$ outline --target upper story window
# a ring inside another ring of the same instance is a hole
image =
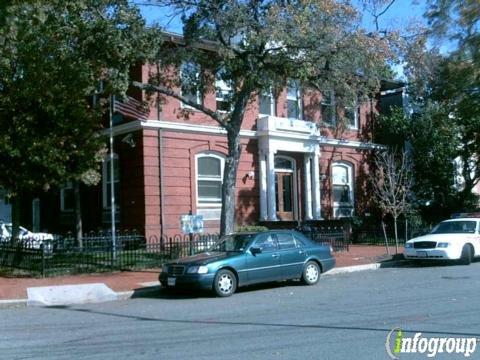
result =
[[[224,169],[224,158],[218,155],[209,153],[206,153],[197,155],[197,199],[198,206],[199,205],[221,206],[222,196],[223,171]]]
[[[336,116],[335,107],[335,95],[333,90],[322,91],[321,112],[322,122],[327,125],[333,126],[335,123],[335,114]]]
[[[353,183],[353,166],[347,163],[342,162],[332,163],[332,196],[334,215],[335,218],[345,217],[349,217],[353,215],[354,196]]]
[[[357,97],[353,97],[345,101],[344,113],[346,125],[350,128],[353,129],[358,129],[359,127],[359,106]]]
[[[60,208],[62,212],[69,212],[73,211],[74,207],[74,193],[73,186],[72,182],[68,181],[70,182],[65,183],[65,185],[61,187],[60,192]]]
[[[200,85],[201,77],[200,68],[198,64],[191,62],[183,62],[180,69],[181,87],[181,92],[182,96],[191,101],[197,104],[202,104],[202,96],[200,90]],[[188,105],[182,103],[182,107],[188,107]]]
[[[102,165],[102,187],[103,209],[111,209],[112,200],[112,194],[111,190],[113,181],[115,204],[115,208],[119,208],[119,201],[120,179],[119,162],[118,155],[114,154],[113,159],[113,179],[112,181],[111,170],[111,159],[110,155],[107,155]]]
[[[276,114],[276,105],[275,98],[271,89],[267,90],[269,91],[264,91],[260,93],[259,98],[259,114],[264,115],[275,116]]]
[[[295,119],[303,119],[303,111],[302,92],[298,81],[289,80],[287,84],[287,117]]]
[[[222,76],[224,72],[221,70],[216,73],[215,85],[216,91],[216,105],[217,111],[224,111],[226,112],[231,111],[232,106],[231,105],[231,100],[233,92],[233,86],[231,82],[226,80]]]

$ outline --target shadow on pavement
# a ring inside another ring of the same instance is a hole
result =
[[[217,325],[233,327],[244,326],[252,326],[276,328],[318,329],[333,330],[342,330],[356,332],[362,331],[387,333],[393,329],[380,326],[357,326],[314,324],[284,323],[268,322],[242,321],[229,321],[198,319],[162,318],[150,316],[151,317],[132,314],[127,314],[117,313],[110,311],[106,311],[62,305],[63,306],[54,306],[48,307],[48,309],[64,311],[78,312],[106,316],[126,319],[140,321],[156,322],[166,324],[170,323],[177,324],[186,324],[190,326],[199,324],[206,325]],[[434,335],[467,336],[471,336],[480,337],[480,333],[449,331],[433,331],[426,329],[402,329],[402,333],[416,333],[420,332],[425,334]]]
[[[425,268],[440,267],[463,266],[467,266],[465,265],[459,264],[459,262],[455,260],[409,260],[404,258],[402,254],[397,254],[392,257],[392,259],[380,262],[380,268]],[[480,263],[480,258],[472,259],[472,263]]]
[[[213,291],[189,289],[171,289],[165,288],[160,285],[156,286],[135,289],[131,298],[134,299],[142,298],[157,299],[163,299],[180,300],[202,298],[214,298],[216,297]],[[290,280],[288,281],[282,281],[246,286],[237,289],[236,294],[279,288],[289,287],[306,286],[299,281]]]

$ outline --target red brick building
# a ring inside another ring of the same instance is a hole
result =
[[[296,221],[340,218],[364,213],[370,195],[365,190],[367,185],[368,157],[375,145],[370,141],[373,122],[380,97],[360,104],[354,98],[346,108],[337,106],[334,92],[320,93],[301,88],[296,82],[290,82],[277,97],[267,94],[256,97],[248,107],[240,135],[243,146],[237,177],[236,224],[241,225],[258,224],[264,221]],[[116,220],[118,228],[135,229],[149,235],[170,235],[180,233],[180,216],[189,213],[203,215],[206,232],[218,232],[220,216],[222,176],[227,147],[225,131],[214,121],[205,115],[192,109],[189,118],[182,116],[186,106],[171,97],[159,108],[153,104],[142,119],[131,115],[118,118],[113,128],[114,142],[115,191],[117,202]],[[54,195],[46,195],[37,202],[38,209],[32,207],[32,227],[36,230],[46,229],[55,233],[73,229],[73,192],[69,184]],[[82,187],[82,210],[83,226],[86,231],[110,227],[110,179],[109,173],[110,159],[106,158],[102,166],[102,181],[97,187]],[[198,100],[212,109],[223,106],[221,91],[197,95]],[[132,71],[134,80],[148,82],[149,67],[145,65]],[[346,125],[341,132],[336,125],[339,114],[344,115]],[[399,88],[401,84],[383,82],[384,89]],[[140,101],[147,100],[140,91],[130,94]],[[226,84],[217,84],[218,89]]]

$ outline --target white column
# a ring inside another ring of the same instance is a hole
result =
[[[305,154],[304,159],[304,190],[305,198],[304,196],[305,206],[305,220],[312,220],[312,186],[311,181],[312,177],[311,168],[311,154]]]
[[[317,148],[314,153],[313,159],[312,180],[312,185],[313,189],[312,193],[313,199],[313,218],[316,220],[321,220],[321,214],[320,191],[320,182],[319,159],[319,151]]]
[[[268,150],[267,159],[267,192],[268,214],[268,221],[276,221],[277,219],[276,213],[275,180],[274,152]]]
[[[267,172],[266,157],[265,152],[261,150],[259,153],[259,173],[260,207],[260,221],[266,221],[268,218],[267,194]]]

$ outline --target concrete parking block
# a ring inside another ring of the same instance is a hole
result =
[[[27,302],[27,306],[42,306],[65,305],[73,304],[96,303],[118,300],[117,293],[102,283],[94,283],[92,284],[86,284],[39,287],[32,287],[27,289],[27,293],[28,297]]]

